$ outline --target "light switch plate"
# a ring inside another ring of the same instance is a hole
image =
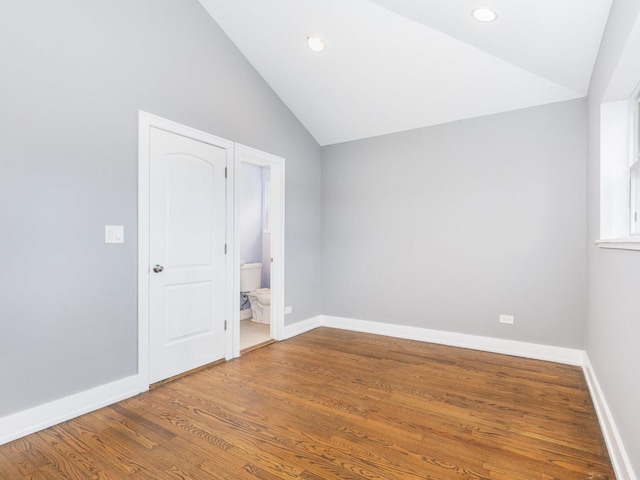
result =
[[[124,226],[112,225],[105,225],[105,243],[124,243]]]
[[[499,314],[499,321],[500,323],[513,325],[514,323],[514,316],[501,314],[500,316]]]
[[[286,314],[288,314],[292,313],[292,306],[286,306],[284,310],[285,315]]]

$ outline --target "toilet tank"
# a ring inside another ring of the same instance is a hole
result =
[[[250,263],[248,264],[241,264],[240,269],[240,291],[245,292],[254,291],[261,288],[262,264],[260,263]]]

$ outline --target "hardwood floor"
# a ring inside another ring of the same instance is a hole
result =
[[[241,358],[185,377],[133,398],[64,423],[0,447],[0,479],[306,479],[466,479],[533,480],[615,479],[581,369],[576,367],[365,334],[321,328],[289,340],[252,351]]]

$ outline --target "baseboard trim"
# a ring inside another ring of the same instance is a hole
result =
[[[339,317],[319,315],[284,327],[283,341],[322,326],[433,343],[451,346],[581,366],[583,370],[617,477],[622,479],[637,480],[609,408],[586,352],[579,350],[435,330]],[[145,390],[139,386],[143,385],[138,375],[129,377],[60,399],[52,402],[0,418],[0,445],[136,395]]]
[[[140,386],[141,382],[137,375],[129,377],[57,400],[0,418],[0,445],[76,417],[141,393]]]
[[[285,340],[322,326],[321,320],[322,318],[321,316],[317,316],[305,320],[288,325],[284,326],[284,331],[283,340]]]
[[[138,375],[129,377],[41,405],[0,418],[0,445],[4,444],[30,434],[103,407],[134,396],[148,389],[148,384]],[[320,316],[285,326],[283,340],[296,336],[320,326]]]
[[[607,403],[592,365],[586,352],[585,351],[583,361],[583,369],[590,393],[605,440],[614,469],[617,478],[628,480],[637,480],[638,478],[633,471],[631,463],[610,410]]]
[[[382,335],[434,343],[451,346],[548,361],[579,366],[583,365],[583,350],[535,344],[523,342],[471,335],[399,325],[329,316],[321,316],[321,325],[328,327]]]

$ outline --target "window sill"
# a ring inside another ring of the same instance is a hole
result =
[[[640,250],[640,237],[627,237],[629,238],[611,239],[604,239],[596,240],[596,246],[603,248],[621,249],[630,250]]]

